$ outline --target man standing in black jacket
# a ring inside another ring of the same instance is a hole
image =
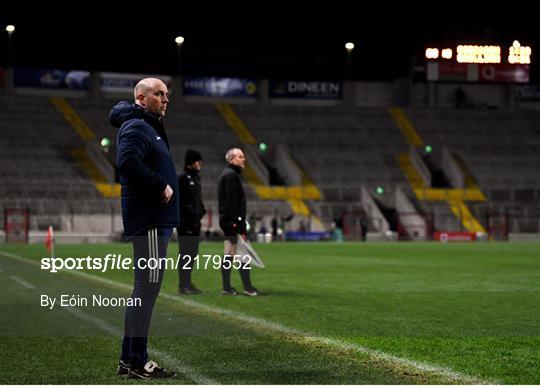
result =
[[[119,171],[121,188],[122,216],[125,236],[133,242],[134,272],[134,285],[131,297],[136,305],[126,307],[122,351],[118,368],[118,375],[127,375],[131,378],[154,379],[174,376],[174,372],[167,371],[148,358],[147,345],[149,328],[155,301],[160,291],[165,266],[161,263],[166,256],[168,242],[174,227],[178,226],[178,194],[175,165],[170,152],[168,140],[162,121],[169,103],[167,86],[160,80],[155,78],[147,78],[140,81],[134,89],[135,104],[124,101],[117,104],[112,110],[109,116],[111,124],[118,129],[116,162]]]
[[[227,165],[220,176],[218,184],[218,198],[219,204],[220,226],[226,237],[224,251],[224,257],[222,263],[222,274],[223,288],[222,293],[225,295],[236,295],[237,293],[231,284],[231,276],[232,256],[236,255],[237,247],[237,238],[239,234],[245,236],[246,230],[246,202],[245,195],[240,175],[245,165],[246,160],[243,151],[237,148],[234,148],[227,151],[225,158],[226,158]],[[258,290],[252,286],[250,276],[250,267],[245,267],[243,263],[239,271],[244,289],[244,294],[248,296],[259,296]]]
[[[180,225],[177,229],[178,233],[179,247],[179,253],[181,257],[181,261],[179,267],[179,292],[183,294],[198,294],[201,292],[191,281],[191,274],[194,260],[198,254],[199,246],[199,240],[201,225],[201,220],[206,212],[202,199],[202,195],[201,182],[199,174],[202,167],[202,156],[198,151],[187,149],[185,156],[184,171],[179,175],[178,179],[180,211]]]

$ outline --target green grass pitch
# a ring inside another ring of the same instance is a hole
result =
[[[178,295],[177,273],[167,269],[152,321],[150,336],[151,358],[180,373],[166,383],[332,384],[483,383],[540,384],[540,243],[469,243],[290,243],[255,245],[268,268],[253,270],[253,283],[265,295],[257,298],[222,296],[220,292],[220,272],[211,268],[193,271],[193,281],[205,292],[195,296]],[[40,295],[58,296],[62,294],[129,296],[132,279],[132,271],[111,271],[104,273],[85,270],[80,275],[67,272],[52,273],[41,270],[38,263],[46,254],[43,245],[4,245],[0,245],[0,339],[2,383],[135,383],[114,374],[120,347],[124,310],[120,307],[56,307],[50,310],[40,306]],[[66,245],[56,245],[58,257],[103,257],[109,252],[131,257],[131,244]],[[200,254],[221,254],[222,243],[202,243]],[[239,275],[233,271],[233,285],[241,290]],[[178,246],[171,241],[168,256],[175,256]]]

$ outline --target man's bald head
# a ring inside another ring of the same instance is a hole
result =
[[[142,93],[146,95],[149,92],[155,87],[158,86],[164,86],[166,89],[166,86],[164,82],[157,78],[147,78],[140,80],[137,84],[134,89],[134,98],[136,102],[138,100],[137,96]]]
[[[242,150],[238,148],[232,148],[227,151],[225,157],[228,164],[236,166],[240,168],[244,168],[245,166],[245,158],[244,154]]]
[[[141,106],[146,110],[162,118],[165,114],[168,102],[168,89],[164,82],[156,78],[145,78],[138,82],[134,89],[134,93],[135,103]]]

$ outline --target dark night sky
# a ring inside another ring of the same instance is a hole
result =
[[[306,79],[343,79],[346,74],[346,57],[344,43],[349,40],[357,44],[352,56],[353,78],[360,80],[390,80],[400,76],[407,76],[415,53],[421,55],[427,45],[451,46],[458,42],[497,43],[508,47],[515,38],[533,47],[533,62],[540,43],[533,12],[525,8],[508,11],[500,6],[489,6],[498,9],[487,12],[485,2],[482,8],[454,2],[394,5],[386,2],[368,6],[361,2],[325,2],[319,6],[296,2],[252,2],[234,6],[230,2],[224,5],[214,2],[199,3],[196,7],[166,0],[149,2],[150,7],[114,1],[115,6],[73,2],[69,7],[51,2],[34,4],[20,1],[14,5],[2,5],[0,16],[2,32],[0,42],[2,49],[0,65],[7,63],[7,34],[4,30],[6,23],[16,24],[16,30],[13,36],[15,64],[22,67],[80,69],[168,74],[176,72],[176,46],[173,40],[179,33],[187,39],[182,49],[182,66],[184,75],[233,76]],[[534,66],[532,71],[533,81],[537,78]]]

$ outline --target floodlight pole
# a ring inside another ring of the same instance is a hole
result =
[[[177,46],[177,67],[176,71],[177,71],[175,79],[173,83],[177,84],[177,86],[173,86],[175,90],[175,97],[177,100],[181,100],[183,96],[183,90],[182,67],[182,53],[181,49],[185,39],[183,36],[177,36],[174,40]]]
[[[181,48],[185,40],[184,37],[180,36],[178,36],[175,38],[175,42],[177,45],[177,73],[178,77],[181,77],[182,75],[181,58]]]
[[[352,50],[354,49],[354,45],[352,42],[348,42],[344,45],[347,51],[347,80],[350,81],[352,80]]]
[[[344,45],[347,52],[347,70],[345,82],[343,84],[343,96],[344,104],[348,106],[353,106],[355,102],[355,98],[354,87],[352,81],[352,50],[354,49],[354,45],[352,42],[348,42]]]
[[[15,25],[8,25],[4,28],[8,34],[8,58],[7,69],[5,78],[6,84],[6,93],[10,96],[13,92],[14,74],[13,64],[14,60],[13,59],[13,46],[12,35],[15,30]]]

